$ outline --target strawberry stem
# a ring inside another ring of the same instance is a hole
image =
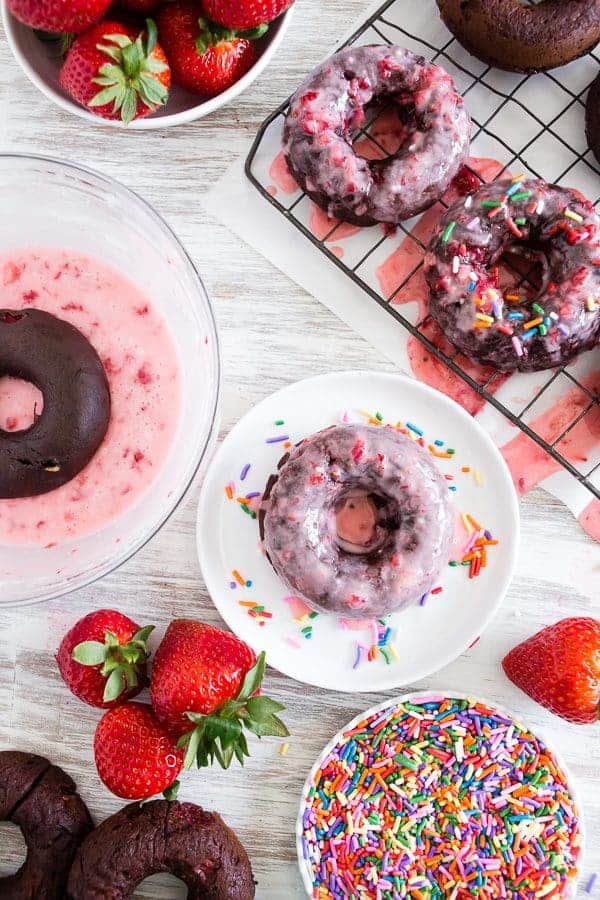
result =
[[[102,66],[93,82],[103,88],[87,103],[92,108],[112,103],[114,112],[120,112],[123,123],[128,124],[135,118],[139,99],[152,111],[166,104],[168,97],[168,90],[156,76],[168,69],[168,65],[152,57],[157,43],[157,30],[153,19],[146,19],[147,30],[144,40],[144,31],[140,33],[134,42],[124,34],[104,35],[105,44],[98,44],[97,48],[103,52],[111,61]]]
[[[276,714],[286,707],[271,698],[256,694],[262,682],[266,666],[266,655],[263,650],[252,669],[247,672],[237,697],[226,701],[218,710],[208,716],[188,711],[187,716],[195,727],[180,738],[176,748],[186,747],[184,768],[189,769],[195,764],[200,768],[212,765],[216,760],[223,769],[228,769],[235,757],[242,766],[250,754],[244,728],[260,738],[266,736],[286,737],[290,734],[285,724]]]

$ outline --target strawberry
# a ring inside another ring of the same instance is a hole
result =
[[[118,611],[105,609],[90,613],[76,623],[65,635],[60,645],[56,659],[61,676],[74,695],[89,705],[101,708],[110,708],[138,694],[147,682],[146,673],[146,661],[149,655],[146,646],[146,640],[154,629],[153,625],[142,628],[129,618]]]
[[[208,18],[221,25],[231,29],[250,29],[262,24],[269,23],[275,19],[293,4],[294,0],[202,0],[203,11]]]
[[[199,767],[206,766],[217,760],[223,768],[228,768],[234,755],[242,765],[249,753],[243,727],[260,737],[268,735],[288,736],[287,728],[276,714],[285,707],[267,697],[257,696],[265,671],[265,653],[257,658],[251,648],[232,634],[194,620],[181,619],[171,622],[156,654],[150,685],[151,701],[159,721],[173,733],[180,737],[178,747],[186,747],[185,767],[189,769],[195,760]]]
[[[182,767],[184,753],[176,747],[175,740],[158,721],[150,705],[137,702],[129,702],[105,713],[98,723],[94,740],[94,755],[99,777],[111,792],[121,798],[131,800],[142,800],[161,792],[169,799],[175,798],[178,785],[176,781]]]
[[[147,116],[166,104],[171,80],[170,70],[165,54],[157,42],[156,24],[147,18],[147,32],[119,22],[106,20],[91,28],[74,41],[60,72],[60,84],[72,98],[99,116],[109,119],[120,119],[127,125],[134,119]]]
[[[589,724],[597,722],[600,717],[600,621],[592,618],[575,617],[562,620],[540,631],[513,649],[503,660],[503,668],[508,677],[522,690],[539,703],[557,715],[571,722]]]
[[[176,0],[162,6],[157,16],[160,40],[169,60],[174,83],[208,98],[219,95],[241,79],[255,63],[257,56],[253,41],[264,33],[264,29],[238,33],[224,29],[199,17],[197,4],[188,0]]]
[[[80,33],[101,19],[111,4],[111,0],[7,0],[7,6],[15,18],[31,27],[45,32],[58,33],[64,32]]]

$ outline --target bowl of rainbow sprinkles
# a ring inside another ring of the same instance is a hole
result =
[[[401,898],[465,900],[470,897],[507,898],[511,900],[574,897],[582,860],[583,826],[580,804],[564,764],[547,743],[508,712],[494,704],[456,693],[421,692],[386,701],[353,719],[326,747],[305,783],[296,830],[299,865],[306,892],[316,900],[351,897],[390,900]]]

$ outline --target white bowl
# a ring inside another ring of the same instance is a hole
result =
[[[577,869],[579,876],[584,872],[585,836],[585,823],[581,798],[571,774],[560,753],[552,746],[552,742],[544,728],[530,728],[522,718],[504,707],[472,693],[468,694],[458,691],[444,691],[426,690],[407,693],[384,701],[357,715],[339,731],[328,743],[315,762],[308,775],[303,787],[295,831],[298,864],[304,888],[308,897],[313,897],[312,870],[304,858],[302,845],[304,812],[306,807],[306,798],[318,771],[326,757],[343,738],[344,734],[354,728],[362,721],[390,707],[407,702],[413,703],[428,702],[449,698],[461,700],[474,700],[491,708],[501,715],[516,721],[545,743],[561,768],[570,793],[578,812],[581,840]],[[562,897],[572,900],[576,897],[578,890],[575,880],[569,886],[569,893]]]
[[[62,540],[55,546],[0,543],[0,608],[55,598],[93,582],[131,557],[158,531],[183,498],[212,449],[218,432],[218,408],[220,373],[218,339],[211,303],[194,265],[172,231],[147,203],[117,182],[82,167],[39,157],[0,153],[0,249],[4,253],[29,247],[68,250],[96,257],[126,275],[167,319],[183,375],[180,420],[166,459],[149,488],[131,506],[93,532]]]
[[[95,125],[142,130],[151,130],[185,124],[202,118],[232,101],[250,86],[264,70],[277,51],[289,26],[294,7],[290,8],[271,24],[266,35],[258,42],[259,58],[249,72],[230,88],[215,98],[202,101],[195,95],[177,86],[172,87],[167,106],[148,117],[136,120],[126,127],[120,121],[105,119],[94,114],[71,99],[59,85],[59,73],[62,61],[52,44],[45,44],[38,39],[32,29],[16,20],[9,11],[5,0],[0,0],[3,22],[8,42],[14,56],[29,79],[47,98],[66,111],[74,114]]]

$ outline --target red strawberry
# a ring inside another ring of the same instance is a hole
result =
[[[129,800],[142,800],[164,791],[169,799],[174,799],[178,785],[174,783],[183,765],[183,751],[177,749],[174,739],[158,721],[149,705],[137,702],[129,702],[105,713],[98,723],[94,740],[94,755],[99,776],[108,789],[117,796]]]
[[[137,118],[147,116],[166,104],[171,80],[169,65],[162,49],[157,42],[156,24],[148,18],[146,33],[139,28],[114,21],[105,20],[91,28],[75,40],[60,71],[60,84],[72,98],[99,116],[109,119],[120,119],[126,124]]]
[[[111,4],[111,0],[7,0],[7,5],[12,14],[20,21],[36,29],[47,32],[67,32],[80,33],[101,19]]]
[[[293,4],[294,0],[202,0],[202,4],[205,15],[217,23],[231,29],[249,29],[272,21],[280,15]]]
[[[174,83],[205,97],[212,97],[220,94],[237,82],[248,72],[256,60],[256,51],[252,41],[264,33],[264,28],[238,34],[215,25],[199,17],[197,4],[188,0],[176,0],[163,5],[158,14],[159,37],[170,63]]]
[[[153,629],[153,625],[142,628],[119,611],[103,609],[89,614],[77,622],[62,639],[56,658],[61,676],[74,695],[89,705],[102,708],[110,708],[138,694],[146,683],[146,662],[148,655],[146,641]]]
[[[181,737],[178,746],[187,746],[185,765],[187,769],[196,761],[199,767],[208,765],[216,759],[224,769],[229,767],[234,755],[243,766],[244,756],[249,755],[243,726],[259,737],[268,735],[287,736],[287,728],[276,715],[284,706],[266,697],[256,695],[265,672],[265,653],[257,658],[250,647],[233,635],[197,621],[182,619],[171,622],[156,654],[151,679],[151,701],[158,719],[171,731]]]
[[[584,724],[596,723],[600,717],[600,621],[592,618],[575,617],[562,620],[542,630],[513,649],[503,660],[503,667],[506,674],[519,688],[539,703],[557,715],[569,721]]]

